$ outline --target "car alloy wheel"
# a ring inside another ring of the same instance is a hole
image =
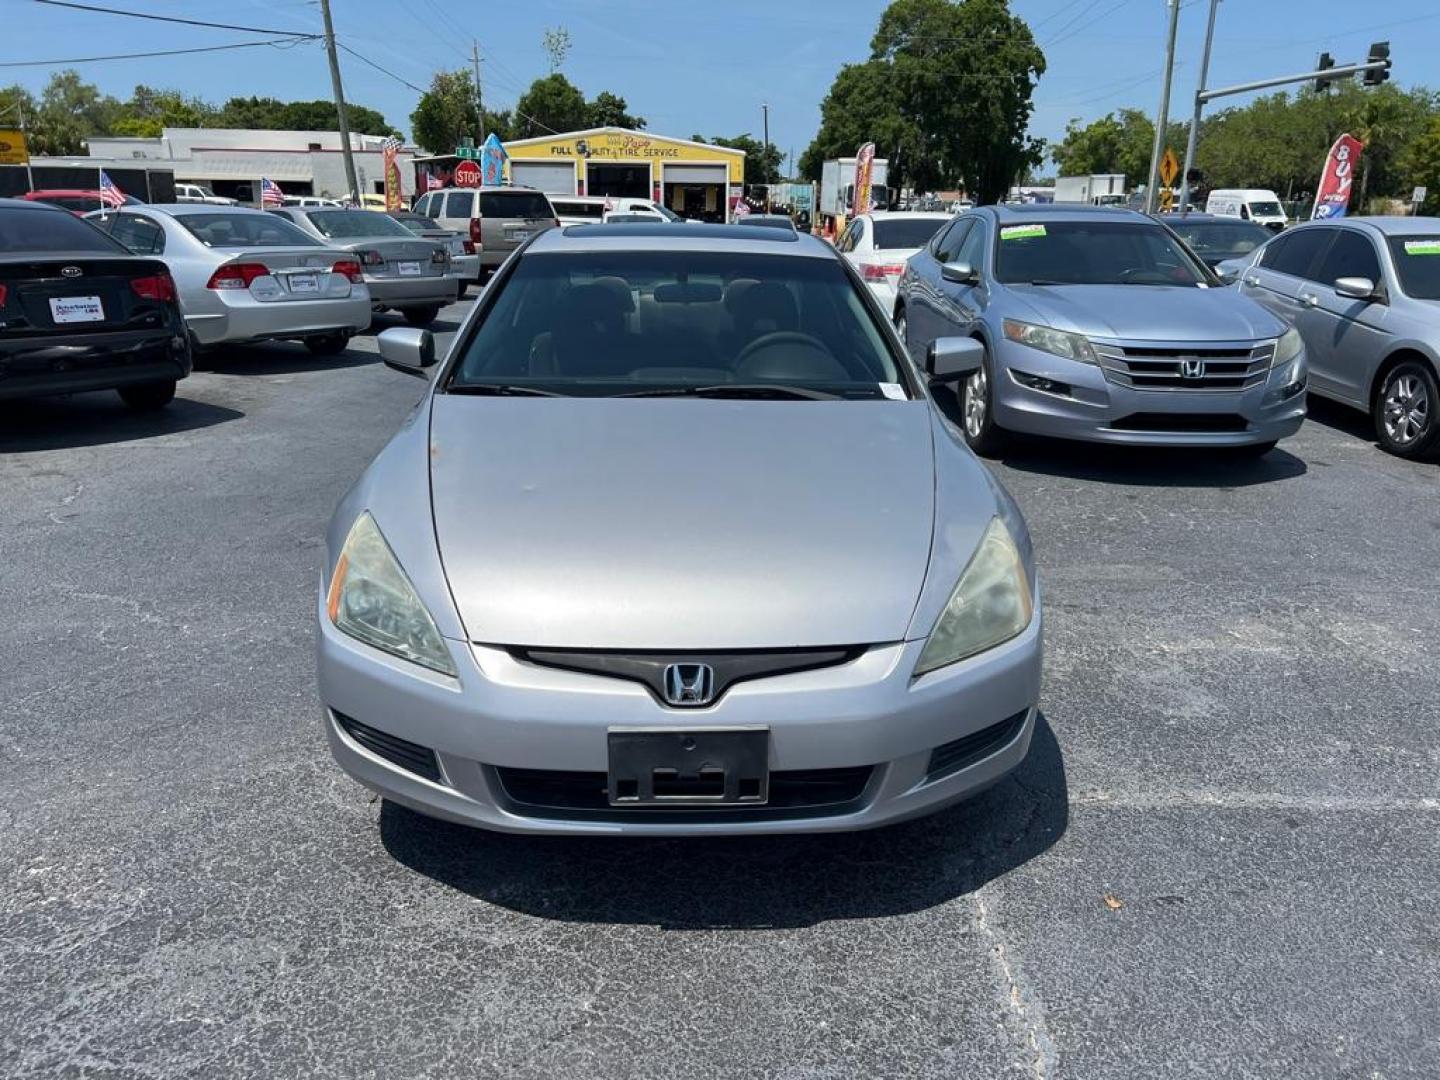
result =
[[[1425,383],[1419,375],[1407,370],[1399,370],[1388,380],[1383,392],[1382,421],[1386,435],[1398,447],[1408,447],[1423,435],[1431,418],[1432,406]]]
[[[984,365],[965,382],[963,394],[963,411],[966,433],[972,441],[980,439],[986,425],[989,406],[989,382]]]

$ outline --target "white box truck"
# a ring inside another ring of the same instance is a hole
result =
[[[824,217],[852,217],[857,211],[852,205],[853,200],[856,158],[845,158],[828,160],[823,163],[820,190],[820,214]],[[886,203],[887,171],[888,160],[876,158],[872,165],[872,200],[882,206]]]
[[[1094,174],[1086,176],[1058,178],[1055,183],[1054,202],[1059,203],[1080,203],[1090,205],[1124,205],[1126,178],[1124,174]]]

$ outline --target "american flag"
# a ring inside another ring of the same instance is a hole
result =
[[[103,205],[110,208],[117,208],[125,205],[125,196],[104,170],[100,168],[99,175],[99,198]]]
[[[261,207],[279,207],[284,205],[284,194],[278,184],[268,178],[261,177]]]
[[[445,186],[439,177],[432,173],[425,173],[425,180],[426,190],[439,190]]]

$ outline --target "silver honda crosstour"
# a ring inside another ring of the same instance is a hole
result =
[[[442,360],[428,331],[398,327],[378,338],[386,364],[429,381],[422,403],[342,501],[330,525],[318,607],[318,682],[330,748],[345,771],[390,799],[436,817],[515,833],[676,834],[849,830],[931,813],[998,780],[1025,758],[1035,722],[1041,675],[1040,595],[1029,535],[1016,505],[933,404],[926,382],[967,378],[982,360],[977,341],[936,339],[918,371],[859,278],[826,243],[785,230],[620,224],[545,231],[518,250],[489,285]]]

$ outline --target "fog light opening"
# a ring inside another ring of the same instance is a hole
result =
[[[1018,384],[1029,389],[1062,397],[1073,397],[1072,387],[1068,384],[1055,380],[1011,369],[1010,373],[1013,380]]]

